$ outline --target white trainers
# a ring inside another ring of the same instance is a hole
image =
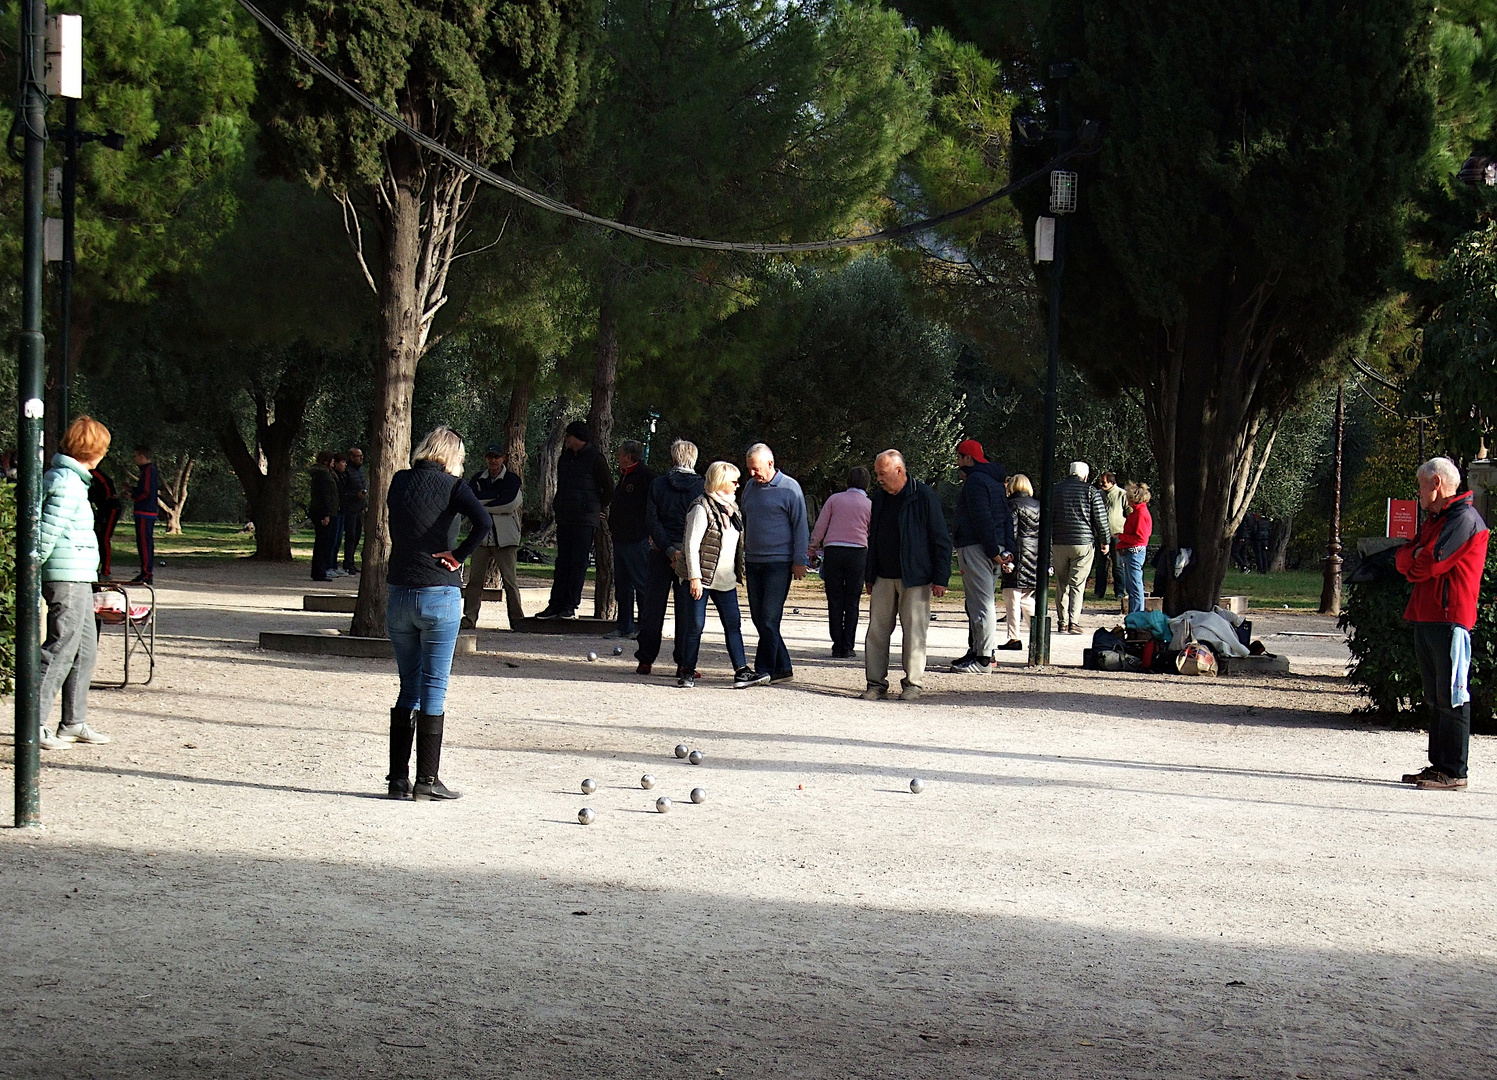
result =
[[[60,725],[57,730],[56,738],[88,744],[102,745],[112,742],[111,737],[93,729],[86,723],[75,725]]]
[[[44,726],[40,730],[39,744],[42,749],[55,750],[70,748],[74,739],[55,736],[51,730]]]

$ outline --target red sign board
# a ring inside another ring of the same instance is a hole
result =
[[[1389,499],[1387,514],[1387,537],[1413,540],[1417,532],[1417,500]]]

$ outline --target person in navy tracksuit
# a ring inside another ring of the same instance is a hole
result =
[[[152,454],[149,446],[142,444],[134,448],[134,461],[139,469],[139,474],[132,493],[137,544],[141,562],[141,572],[130,582],[134,584],[152,584],[154,561],[154,534],[159,512],[159,473],[152,460]]]

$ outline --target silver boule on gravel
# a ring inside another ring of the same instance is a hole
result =
[[[597,789],[597,785],[596,781],[590,778],[581,780],[580,789],[583,794],[589,795],[594,793]]]
[[[706,795],[704,789],[698,787],[691,790],[690,797],[693,804],[700,804],[706,801]]]
[[[689,763],[693,765],[701,765],[704,756],[701,751],[693,750],[688,756]]]
[[[911,780],[909,786],[911,792],[917,794],[923,792],[925,785],[924,781],[918,777]]]
[[[662,796],[656,802],[656,808],[658,813],[668,813],[672,808],[673,804],[671,798]]]
[[[598,660],[598,654],[594,651],[589,651],[587,654],[587,660],[591,662]]]
[[[677,759],[686,759],[690,750],[686,744],[678,744],[674,749],[674,754]]]
[[[617,656],[621,656],[623,653],[623,647],[617,644],[612,651],[612,655]]]
[[[581,825],[591,825],[595,820],[596,816],[594,811],[588,807],[582,807],[578,813],[578,820]]]
[[[640,784],[643,789],[648,790],[653,788],[656,781],[652,774],[643,774],[640,780]]]

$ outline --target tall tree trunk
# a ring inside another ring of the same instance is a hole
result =
[[[612,446],[613,402],[619,355],[617,313],[610,295],[606,295],[600,309],[591,400],[588,423],[594,443],[606,459],[610,458]],[[607,526],[598,528],[595,537],[595,579],[594,618],[614,620],[617,616],[615,592],[613,542]]]
[[[351,633],[360,636],[384,637],[389,546],[388,491],[394,474],[409,465],[415,371],[423,349],[422,315],[417,278],[422,252],[421,196],[407,183],[394,184],[385,216],[384,259],[380,281],[381,339],[375,369],[369,461],[369,492],[365,523],[364,557]]]
[[[1280,573],[1287,570],[1287,551],[1292,538],[1295,515],[1290,514],[1274,525],[1269,564],[1269,573]]]
[[[160,506],[166,526],[166,535],[180,535],[182,531],[181,522],[183,512],[188,497],[191,474],[196,461],[190,453],[184,456],[175,471],[173,482],[165,487],[163,493],[167,496]]]
[[[1159,471],[1164,547],[1175,553],[1189,548],[1192,558],[1179,579],[1164,571],[1159,577],[1166,614],[1210,608],[1217,602],[1228,569],[1232,536],[1253,498],[1274,441],[1271,433],[1260,453],[1257,442],[1267,416],[1259,383],[1277,333],[1267,312],[1273,291],[1267,283],[1251,284],[1251,275],[1233,268],[1216,268],[1202,275],[1187,298],[1185,322],[1155,330],[1143,388],[1151,441]]]
[[[235,417],[226,411],[220,418],[217,430],[218,443],[240,483],[255,530],[255,560],[271,562],[292,562],[291,535],[291,496],[292,450],[303,428],[306,406],[318,381],[309,357],[306,362],[291,365],[274,393],[272,417],[271,398],[258,386],[251,395],[255,403],[255,447],[247,447]],[[290,377],[293,371],[310,377]]]
[[[507,468],[523,480],[528,462],[526,444],[529,408],[533,389],[533,371],[518,376],[512,390],[504,428],[504,442],[507,458]]]
[[[552,517],[554,498],[556,493],[558,460],[563,444],[568,412],[565,396],[559,393],[553,400],[547,416],[547,436],[541,451],[539,486],[540,503],[538,510],[543,521],[549,522]]]

